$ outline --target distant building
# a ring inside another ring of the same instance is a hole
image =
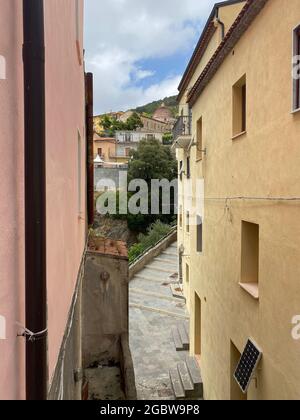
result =
[[[140,113],[140,117],[143,123],[143,127],[136,130],[137,132],[166,133],[170,131],[171,130],[170,126],[168,122],[149,117],[145,115],[141,114]],[[120,116],[119,120],[125,123],[133,114],[135,112],[131,111],[127,111],[121,116]]]
[[[95,159],[98,155],[103,161],[107,162],[111,161],[112,157],[116,156],[116,139],[113,137],[102,137],[100,136],[96,133],[94,133],[94,157]]]
[[[162,143],[163,141],[163,133],[142,132],[132,131],[116,131],[116,154],[119,159],[123,157],[129,159],[132,150],[137,150],[139,143],[143,140],[151,140],[155,139]]]
[[[154,112],[153,117],[156,120],[161,121],[167,123],[172,122],[170,121],[174,122],[176,120],[173,118],[172,111],[165,105],[164,101],[158,109]]]

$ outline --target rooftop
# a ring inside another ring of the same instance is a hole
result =
[[[126,243],[121,241],[116,241],[106,238],[90,237],[88,244],[88,251],[91,252],[108,256],[123,258],[128,258],[128,251]]]

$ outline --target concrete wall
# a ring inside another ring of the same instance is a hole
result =
[[[95,190],[99,191],[98,190],[97,186],[98,182],[105,179],[111,181],[115,183],[117,189],[119,189],[120,185],[120,176],[124,176],[128,171],[128,169],[126,168],[112,168],[100,167],[96,167],[94,173]],[[105,189],[101,187],[101,191]]]
[[[104,255],[88,251],[86,258],[85,278],[83,285],[83,316],[82,323],[83,335],[82,339],[83,363],[83,367],[87,368],[96,362],[107,361],[120,362],[120,356],[121,336],[128,333],[128,259]],[[104,273],[108,273],[109,277],[103,278]]]
[[[196,348],[195,337],[196,326],[201,320],[195,318],[195,293],[201,298],[201,313],[202,344],[201,365],[206,399],[229,399],[237,396],[232,390],[232,361],[235,346],[241,354],[249,336],[253,338],[261,348],[264,353],[256,387],[254,380],[248,392],[248,399],[300,399],[300,343],[292,338],[292,318],[300,312],[300,293],[299,288],[300,266],[299,224],[300,214],[299,202],[240,200],[226,202],[225,197],[300,197],[299,178],[300,159],[299,147],[300,114],[291,114],[292,94],[291,61],[292,57],[292,31],[300,22],[299,0],[271,0],[264,8],[227,58],[193,107],[193,132],[199,117],[203,119],[203,146],[207,148],[207,156],[201,161],[196,161],[196,148],[191,151],[192,183],[198,178],[204,178],[205,186],[204,248],[202,255],[196,252],[196,228],[192,226],[190,234],[186,233],[185,223],[179,234],[179,246],[182,241],[190,249],[190,257],[183,260],[190,266],[190,283],[185,282],[185,289],[190,297],[189,306],[191,314],[191,349]],[[256,223],[260,226],[259,253],[259,300],[255,299],[238,285],[241,279],[242,236],[242,221]],[[238,138],[232,140],[232,87],[245,73],[247,80],[247,132]],[[179,159],[186,158],[183,152],[178,152]],[[277,31],[270,31],[271,24]]]

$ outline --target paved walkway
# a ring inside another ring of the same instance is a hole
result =
[[[172,327],[176,326],[183,320],[188,319],[183,299],[177,299],[172,296],[170,285],[173,280],[169,277],[178,271],[177,262],[177,244],[174,244],[134,277],[130,284],[130,343],[135,369],[138,400],[173,400],[174,396],[169,377],[169,370],[176,367],[178,362],[185,358],[187,352],[177,352],[172,337]]]

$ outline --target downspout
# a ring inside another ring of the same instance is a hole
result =
[[[219,9],[217,6],[215,19],[216,25],[220,25],[221,27],[221,31],[222,41],[224,40],[225,36],[225,25],[219,18]]]
[[[23,51],[24,83],[24,120],[25,138],[24,142],[25,168],[25,266],[26,328],[35,334],[30,338],[26,337],[26,400],[45,400],[47,396],[47,336],[46,283],[46,167],[45,144],[45,61],[44,30],[44,0],[23,0],[23,34],[24,38]]]
[[[93,225],[94,221],[94,214],[95,210],[94,199],[94,143],[93,145],[94,137],[93,108],[93,73],[86,73],[85,78],[86,100],[86,127],[87,149],[87,190],[88,198],[87,196],[88,218],[88,224],[89,226]]]

